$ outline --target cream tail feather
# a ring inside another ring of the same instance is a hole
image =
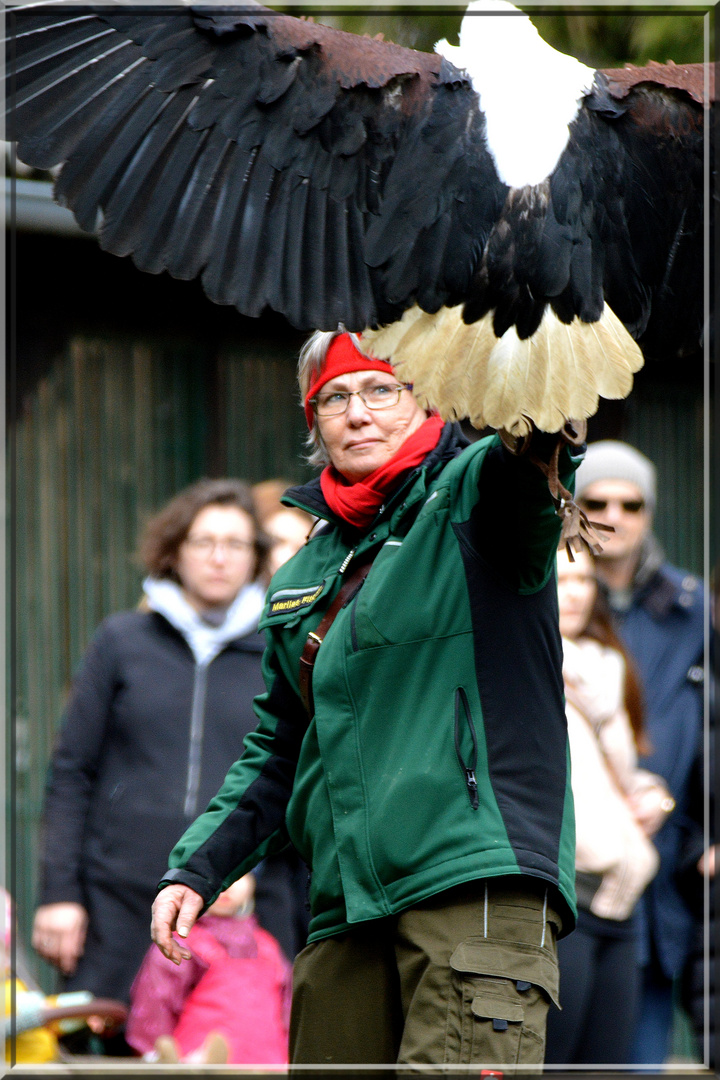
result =
[[[468,418],[477,429],[489,426],[522,435],[530,431],[530,419],[541,431],[558,431],[568,419],[584,420],[596,412],[600,397],[614,399],[625,398],[632,390],[633,374],[643,366],[642,351],[606,304],[600,321],[585,324],[576,318],[570,325],[561,322],[548,305],[539,328],[532,337],[521,341],[512,327],[499,340],[492,330],[492,314],[471,325],[463,324],[461,305],[429,315],[417,307],[407,310],[400,321],[388,327],[362,333],[369,350],[376,357],[391,359],[400,380],[413,384],[415,394],[423,405],[436,408],[445,419]]]

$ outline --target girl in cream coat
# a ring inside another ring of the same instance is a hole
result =
[[[633,912],[644,889],[657,871],[658,857],[651,838],[673,805],[659,777],[637,767],[637,749],[645,749],[638,683],[599,600],[592,558],[583,550],[571,563],[564,552],[558,555],[560,626],[563,639],[563,668],[576,820],[576,884],[579,908],[577,929],[559,949],[563,1012],[551,1011],[548,1028],[547,1063],[613,1065],[627,1063],[639,986],[636,956],[637,930]]]

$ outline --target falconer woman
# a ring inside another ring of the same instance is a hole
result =
[[[254,702],[260,724],[214,800],[176,846],[154,907],[154,940],[176,963],[188,953],[180,939],[219,892],[290,838],[311,869],[309,944],[296,960],[290,1058],[295,1064],[439,1063],[542,1063],[548,1002],[557,999],[556,939],[574,924],[574,836],[554,566],[561,522],[537,457],[549,457],[559,438],[535,432],[529,453],[514,456],[497,435],[469,445],[458,426],[425,411],[388,362],[372,358],[353,334],[317,332],[300,353],[299,377],[315,462],[324,466],[319,479],[287,492],[284,501],[321,519],[308,542],[272,579],[262,620],[268,643],[263,663],[267,690]],[[558,464],[566,482],[578,459],[572,446],[563,444]]]

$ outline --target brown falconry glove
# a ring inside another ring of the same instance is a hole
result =
[[[526,456],[546,476],[550,493],[558,515],[563,521],[560,543],[564,543],[570,561],[574,561],[573,549],[579,552],[584,545],[594,556],[603,552],[599,531],[614,532],[614,527],[597,522],[590,521],[585,513],[575,502],[572,495],[561,482],[559,476],[559,455],[565,445],[577,448],[585,442],[587,430],[587,421],[568,420],[558,432],[555,444],[547,462],[531,448],[537,430],[533,423],[530,435],[516,436],[505,430],[499,430],[498,434],[508,451],[516,456]]]

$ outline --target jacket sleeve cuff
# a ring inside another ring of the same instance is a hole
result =
[[[158,891],[172,884],[181,884],[190,888],[202,897],[206,906],[212,901],[221,889],[222,881],[216,886],[199,875],[185,869],[175,868],[168,870],[161,880],[158,886]]]
[[[87,902],[81,886],[76,882],[68,882],[64,884],[45,885],[40,889],[37,901],[37,906],[42,906],[60,903],[75,903],[87,908]]]

